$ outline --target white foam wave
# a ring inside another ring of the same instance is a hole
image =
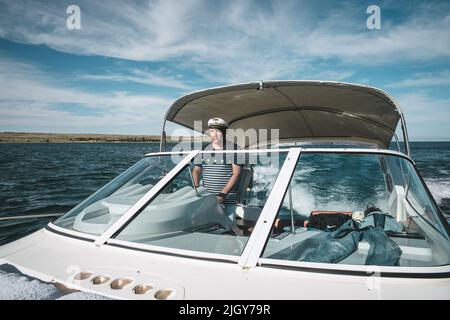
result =
[[[83,292],[75,292],[63,296],[57,299],[60,300],[113,300],[111,299],[101,295],[91,293]]]
[[[300,169],[298,175],[301,176],[306,175],[310,173],[315,172],[317,169],[310,167],[304,167]]]
[[[425,181],[428,187],[434,198],[438,204],[441,204],[444,199],[450,199],[450,181],[449,179],[431,178],[426,178]]]
[[[309,216],[309,213],[316,208],[316,200],[313,194],[303,185],[298,183],[294,183],[291,187],[292,191],[292,206],[295,211],[300,214],[305,216]],[[289,208],[289,197],[287,193],[282,206]]]
[[[24,276],[17,274],[0,271],[0,300],[42,300],[57,299],[60,295],[58,290],[55,286],[41,282],[37,280],[31,280]]]
[[[373,199],[373,203],[367,203],[360,201],[356,201],[347,199],[346,196],[345,188],[338,190],[327,196],[320,196],[316,194],[310,189],[308,184],[294,182],[292,185],[292,204],[295,211],[304,216],[309,216],[312,211],[320,210],[321,211],[364,211],[369,204],[379,208],[383,211],[387,211],[387,205],[384,192],[380,191],[375,194]],[[289,199],[286,195],[283,205],[288,208],[289,206]]]
[[[109,298],[95,294],[83,292],[76,292],[65,295],[62,295],[60,291],[52,284],[45,283],[39,280],[17,273],[0,270],[0,300],[56,300],[54,299],[63,300],[103,300]]]
[[[311,211],[319,210],[340,211],[364,211],[368,205],[373,205],[384,211],[387,210],[386,196],[384,192],[380,191],[373,195],[371,204],[361,201],[350,200],[345,196],[349,193],[344,185],[340,186],[340,190],[333,190],[332,194],[327,195],[323,194],[319,195],[311,188],[311,184],[302,182],[303,178],[311,172],[317,171],[317,169],[310,167],[305,167],[296,171],[291,183],[292,193],[292,201],[293,209],[298,213],[307,217],[310,215]],[[254,170],[254,182],[253,191],[266,191],[271,190],[280,170],[277,166],[256,166]],[[289,208],[289,198],[287,193],[283,203],[284,207]]]
[[[260,166],[256,166],[254,169],[253,177],[255,185],[254,186],[254,191],[271,190],[274,183],[278,175],[280,170],[278,167],[274,166],[266,166],[268,167]]]

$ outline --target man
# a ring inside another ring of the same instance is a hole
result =
[[[237,198],[236,190],[241,168],[240,166],[228,160],[226,154],[222,154],[218,157],[212,152],[210,157],[204,157],[203,163],[195,166],[193,170],[193,177],[195,186],[198,187],[200,183],[200,175],[203,175],[203,185],[210,192],[216,195],[217,201],[220,206],[228,217],[232,220],[236,208]],[[208,126],[211,143],[204,149],[209,151],[220,150],[226,149],[226,132],[228,125],[226,121],[220,118],[213,118],[208,121]]]

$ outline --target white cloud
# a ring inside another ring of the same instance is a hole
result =
[[[71,133],[99,133],[122,134],[158,134],[160,129],[160,122],[155,121],[150,114],[143,112],[138,113],[131,111],[112,110],[101,114],[87,115],[81,115],[75,107],[72,111],[60,110],[55,105],[44,103],[34,103],[19,101],[0,101],[0,127],[2,131],[46,132]]]
[[[411,140],[424,138],[427,139],[438,137],[450,139],[450,99],[438,98],[431,96],[423,90],[409,93],[401,94],[396,97],[399,104],[405,116],[408,127],[409,135]]]
[[[324,70],[326,71],[321,71],[313,73],[308,77],[312,78],[311,77],[315,78],[314,80],[328,79],[332,79],[336,81],[339,81],[344,80],[350,78],[354,75],[354,71],[342,71],[328,70]]]
[[[390,83],[385,86],[393,88],[406,88],[419,87],[442,86],[450,86],[450,71],[443,71],[436,74],[430,73],[418,73],[411,76],[411,79],[407,79],[394,83]]]
[[[67,128],[76,132],[104,132],[115,133],[119,132],[140,133],[157,133],[166,110],[173,100],[167,97],[140,95],[117,91],[102,93],[94,93],[70,87],[69,83],[60,80],[32,65],[2,57],[0,61],[0,128],[17,128],[14,130],[25,130],[30,127],[39,128],[45,131],[53,131],[59,128]]]
[[[158,74],[143,70],[137,69],[131,69],[128,73],[108,74],[88,74],[80,76],[83,79],[105,81],[132,82],[154,86],[173,88],[180,89],[192,89],[192,86],[191,86],[177,78]]]
[[[450,16],[444,14],[449,7],[445,4],[433,4],[436,8],[419,4],[414,12],[401,23],[395,24],[383,18],[382,31],[368,31],[365,26],[366,8],[357,1],[346,4],[319,3],[298,1],[272,1],[264,4],[257,1],[237,1],[215,2],[205,0],[173,1],[169,0],[146,2],[80,1],[82,20],[82,30],[65,30],[65,10],[59,2],[13,1],[2,0],[4,9],[0,14],[0,36],[15,41],[37,44],[45,44],[63,52],[100,55],[142,61],[155,61],[176,59],[174,63],[189,66],[209,80],[220,82],[232,82],[265,79],[290,78],[299,74],[314,73],[317,59],[339,59],[346,62],[366,64],[389,63],[435,59],[448,59],[450,55],[450,39],[448,32],[450,25]]]
[[[97,108],[107,108],[114,107],[127,109],[128,108],[141,108],[167,105],[171,100],[164,97],[141,95],[133,95],[126,92],[116,91],[107,94],[91,93],[85,90],[71,88],[67,82],[64,86],[59,84],[60,78],[53,79],[51,75],[44,72],[32,65],[21,62],[17,62],[12,59],[0,58],[0,96],[2,100],[17,100],[50,103],[63,103],[82,104],[88,107]]]

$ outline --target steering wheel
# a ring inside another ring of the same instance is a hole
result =
[[[191,179],[187,177],[177,177],[168,185],[169,189],[168,192],[171,193],[172,193],[186,186],[192,186],[193,188],[192,184],[193,184]],[[177,180],[180,180],[187,183],[187,185],[183,185],[180,187],[177,186]]]
[[[168,190],[169,193],[172,193],[186,186],[190,186],[193,187],[193,177],[192,179],[190,175],[188,176],[185,175],[185,174],[178,174],[174,179],[168,186],[169,189]],[[181,187],[178,187],[178,185],[177,181],[185,182],[183,183],[182,183]],[[161,178],[167,173],[164,174],[164,175],[159,178]]]

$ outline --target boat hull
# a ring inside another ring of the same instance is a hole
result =
[[[450,299],[450,267],[423,268],[424,273],[416,273],[412,276],[397,277],[390,274],[377,273],[376,267],[369,272],[338,272],[328,269],[307,268],[301,269],[276,267],[267,265],[257,266],[253,268],[243,268],[236,263],[183,257],[128,249],[110,245],[97,246],[92,242],[72,238],[43,229],[33,234],[0,248],[0,264],[11,264],[23,273],[47,282],[58,283],[70,288],[119,299],[305,299]],[[126,279],[127,284],[122,288],[112,288],[113,280]],[[93,278],[100,276],[108,278],[103,284],[93,284]],[[148,285],[146,293],[136,293],[136,287]],[[77,277],[82,272],[92,275],[80,281]],[[437,270],[441,272],[428,273],[430,269]]]

